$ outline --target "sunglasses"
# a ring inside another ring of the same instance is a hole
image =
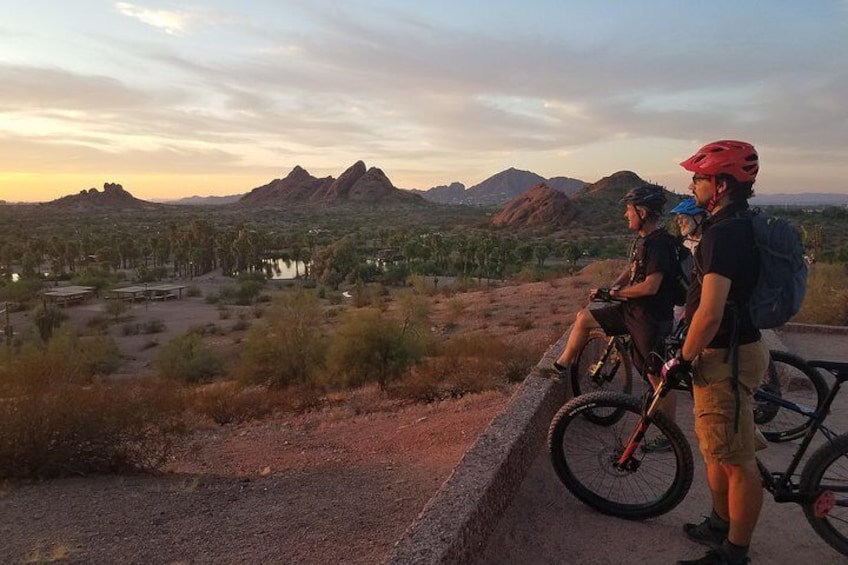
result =
[[[702,180],[709,180],[713,177],[710,176],[696,174],[692,176],[692,182],[695,183]]]

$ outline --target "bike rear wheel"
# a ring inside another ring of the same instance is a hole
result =
[[[548,442],[553,466],[560,480],[581,501],[602,513],[628,519],[645,519],[666,513],[679,504],[685,497],[691,485],[694,467],[691,449],[681,430],[661,413],[656,414],[642,443],[658,434],[669,441],[672,450],[666,452],[646,452],[638,448],[634,455],[639,465],[633,470],[618,469],[615,464],[641,420],[642,405],[640,400],[622,393],[596,392],[574,398],[561,408],[549,427]],[[619,421],[607,426],[593,424],[586,414],[596,411],[614,411],[620,414]]]
[[[812,455],[803,470],[800,482],[800,492],[816,495],[816,500],[802,504],[806,518],[818,535],[841,554],[848,555],[848,435],[841,435],[831,442],[823,445]],[[832,498],[826,493],[832,493]]]
[[[632,391],[632,365],[630,357],[621,339],[613,338],[613,346],[608,348],[610,337],[599,330],[592,330],[586,344],[581,350],[571,368],[571,376],[572,390],[575,397],[586,393],[602,391],[622,392],[628,394]],[[610,425],[620,417],[620,413],[613,410],[598,410],[586,414],[587,419],[599,425]]]
[[[815,410],[823,403],[828,391],[828,387],[821,375],[814,369],[810,368],[803,359],[786,352],[771,350],[768,369],[761,386],[763,390],[790,402]],[[755,422],[768,441],[775,442],[783,442],[795,439],[803,435],[811,424],[810,418],[774,403],[754,399],[754,416]]]

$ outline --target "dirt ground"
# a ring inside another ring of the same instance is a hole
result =
[[[407,405],[365,414],[353,402],[302,415],[282,417],[238,426],[204,427],[194,432],[161,474],[81,477],[41,482],[7,482],[0,485],[0,563],[132,563],[157,564],[238,563],[379,563],[455,466],[467,448],[510,399],[510,389],[426,405]],[[475,331],[545,347],[560,337],[585,299],[592,280],[586,275],[547,282],[497,286],[473,292],[433,297],[433,330],[445,334]],[[119,326],[112,331],[127,360],[121,372],[127,377],[151,371],[157,347],[148,346],[153,339],[160,345],[195,325],[212,323],[229,328],[238,318],[221,319],[217,308],[198,297],[134,305],[132,311],[136,323],[155,318],[165,322],[165,333],[122,337]],[[79,325],[103,310],[101,301],[69,307],[70,323]],[[187,282],[199,286],[204,295],[229,281],[213,275]],[[221,347],[237,348],[243,333],[231,331],[217,338]],[[19,328],[28,322],[22,317],[12,322]]]

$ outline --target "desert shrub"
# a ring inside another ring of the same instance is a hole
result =
[[[149,381],[111,383],[95,379],[108,355],[115,352],[104,338],[77,338],[67,332],[59,332],[47,345],[26,344],[18,351],[6,349],[0,352],[0,452],[0,477],[30,477],[43,478],[63,475],[151,468],[165,461],[177,435],[183,430],[179,395],[168,387]]]
[[[42,341],[47,341],[52,337],[54,330],[60,327],[63,322],[67,319],[67,315],[57,307],[46,304],[37,309],[34,315],[34,321],[41,337]]]
[[[230,318],[231,314],[231,312],[229,308],[225,306],[220,306],[218,309],[218,318],[222,320],[225,320]]]
[[[18,281],[13,281],[0,283],[0,301],[13,303],[21,305],[27,305],[32,303],[38,296],[43,286],[43,282],[36,278],[25,278]]]
[[[117,299],[111,299],[113,300],[108,300],[104,306],[104,312],[111,317],[117,322],[122,314],[124,314],[129,308],[128,304],[125,301]]]
[[[236,424],[261,419],[271,414],[274,408],[274,403],[268,390],[262,387],[243,387],[232,381],[210,384],[195,391],[190,400],[192,410],[197,413],[210,419],[219,425]]]
[[[395,380],[423,356],[425,349],[424,334],[409,319],[403,320],[394,319],[375,309],[363,309],[348,313],[332,343],[332,358],[336,373],[344,376],[347,384],[357,386],[367,382],[376,382],[384,390],[389,382]]]
[[[190,332],[175,338],[162,349],[155,361],[155,365],[160,374],[165,378],[181,382],[194,383],[208,381],[225,373],[224,359],[220,353],[206,345],[200,335],[194,332]]]
[[[792,320],[796,322],[832,325],[848,325],[848,292],[845,288],[845,279],[848,274],[848,267],[844,264],[836,264],[816,263],[811,265],[809,270],[806,295],[800,311]]]
[[[204,299],[205,303],[210,304],[218,304],[221,300],[220,295],[216,293],[210,293],[212,294],[207,294]]]
[[[352,305],[357,308],[362,308],[371,304],[372,300],[370,293],[362,278],[357,279],[351,292],[352,300]]]
[[[111,319],[101,314],[97,314],[89,318],[86,322],[86,326],[90,331],[96,332],[103,333],[107,331],[111,323]]]
[[[202,291],[198,286],[194,285],[189,285],[185,291],[187,297],[198,297],[202,296]]]
[[[165,331],[166,327],[165,323],[159,319],[150,319],[142,324],[141,329],[142,333],[147,334],[151,334],[160,333]]]
[[[122,326],[121,331],[122,335],[126,336],[137,335],[141,332],[141,328],[139,323],[127,323]]]
[[[393,388],[392,393],[405,398],[426,402],[499,388],[507,383],[522,381],[541,357],[546,344],[512,344],[491,336],[475,334],[458,336],[442,344],[440,355],[427,358],[423,363],[411,369],[400,384]]]
[[[326,344],[320,330],[322,315],[319,302],[313,293],[300,290],[286,296],[278,303],[271,307],[265,317],[267,325],[257,324],[250,328],[246,335],[239,365],[235,371],[239,382],[250,384],[264,384],[278,387],[312,382],[323,368],[326,354]]]
[[[234,300],[237,305],[247,305],[252,304],[259,295],[264,285],[264,281],[249,279],[240,282],[236,288]]]
[[[111,272],[101,268],[93,267],[89,267],[83,272],[73,277],[70,282],[73,285],[94,287],[98,293],[114,285],[120,281],[121,277],[116,273]]]
[[[242,319],[238,319],[231,327],[231,331],[244,331],[250,328],[251,324],[248,320]]]
[[[305,386],[294,386],[281,389],[258,386],[244,386],[234,381],[224,381],[203,386],[189,396],[190,410],[199,415],[210,419],[219,425],[236,424],[267,418],[278,411],[299,412],[315,407],[320,403],[320,398],[315,387]]]

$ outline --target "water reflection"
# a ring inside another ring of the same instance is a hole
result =
[[[287,262],[281,259],[268,259],[263,262],[265,266],[266,274],[270,274],[271,280],[280,280],[293,279],[304,276],[307,271],[310,264],[299,261],[295,261]]]

